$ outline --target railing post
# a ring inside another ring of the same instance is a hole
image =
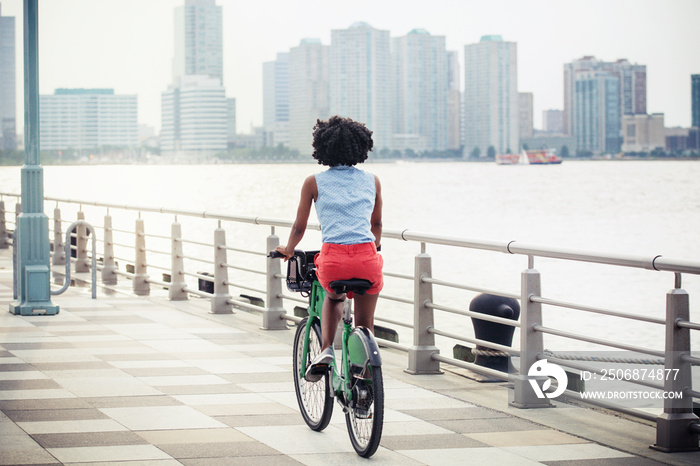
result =
[[[686,392],[692,388],[691,362],[683,360],[683,356],[690,356],[691,346],[690,329],[677,326],[678,321],[689,321],[689,296],[687,292],[680,288],[680,274],[677,274],[677,286],[666,294],[666,331],[664,392],[668,395],[679,392],[683,393],[682,398],[673,398],[669,396],[664,399],[664,412],[657,417],[656,435],[656,443],[652,448],[666,452],[691,451],[698,450],[699,435],[689,429],[691,423],[698,422],[698,418],[693,412],[693,397]]]
[[[184,300],[188,300],[188,293],[184,290],[186,286],[184,270],[183,246],[181,224],[176,221],[171,225],[171,282],[169,288],[169,299],[175,301]]]
[[[536,355],[543,352],[543,334],[534,330],[534,326],[542,324],[542,307],[540,303],[532,302],[530,296],[541,296],[541,283],[540,274],[534,267],[533,259],[530,255],[528,268],[521,273],[521,322],[519,374],[515,378],[513,382],[514,387],[510,394],[509,405],[519,408],[536,408],[553,407],[548,397],[539,398],[531,384],[528,375],[529,368],[538,360]]]
[[[216,314],[221,314],[232,313],[232,306],[230,303],[231,297],[229,293],[227,257],[225,230],[221,228],[220,222],[219,227],[215,230],[214,245],[214,295],[211,300],[211,313]]]
[[[279,330],[288,328],[287,324],[283,317],[286,312],[283,307],[282,289],[281,270],[281,260],[267,257],[266,262],[267,284],[266,296],[267,300],[267,306],[263,314],[263,323],[262,328],[268,330]],[[271,234],[267,237],[266,250],[271,251],[275,249],[279,244],[279,237],[275,235],[274,227],[272,227]]]
[[[117,268],[115,263],[114,246],[113,238],[112,217],[108,213],[104,218],[104,244],[103,253],[104,255],[102,272],[101,275],[102,283],[106,285],[116,285],[118,282]]]
[[[137,218],[135,224],[135,272],[133,282],[133,290],[136,295],[143,296],[150,294],[150,285],[148,281],[146,255],[144,222],[142,218]]]
[[[75,272],[77,273],[89,271],[89,261],[87,255],[87,230],[84,224],[79,224],[76,230],[76,255]],[[79,211],[77,215],[78,220],[85,220],[85,212]]]
[[[6,214],[4,200],[0,200],[0,249],[7,249],[9,245],[8,242],[8,234],[6,225],[5,212]]]
[[[65,248],[63,241],[61,214],[60,210],[57,206],[54,210],[54,232],[53,255],[52,264],[58,266],[65,265],[66,261]]]
[[[434,326],[434,315],[433,310],[425,305],[432,302],[433,298],[432,284],[424,282],[423,278],[432,276],[431,257],[425,253],[425,244],[421,243],[421,252],[415,258],[414,293],[414,319],[413,346],[409,349],[408,366],[406,372],[413,374],[432,374],[441,373],[439,361],[431,359],[433,354],[439,354],[439,350],[435,345],[435,336],[428,331]]]

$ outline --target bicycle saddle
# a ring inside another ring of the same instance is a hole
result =
[[[363,279],[351,279],[347,280],[338,280],[330,282],[329,286],[335,293],[339,294],[351,292],[360,295],[364,295],[369,288],[371,288],[372,284],[369,280]]]

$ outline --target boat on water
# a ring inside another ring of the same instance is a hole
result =
[[[518,154],[496,154],[496,163],[499,165],[529,165],[552,164],[562,164],[562,158],[556,155],[555,149],[543,149],[539,150],[524,150]]]

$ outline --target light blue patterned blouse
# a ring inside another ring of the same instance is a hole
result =
[[[337,166],[315,175],[318,192],[316,207],[317,215],[322,227],[322,239],[323,243],[344,244],[358,244],[372,242],[376,239],[371,231],[371,215],[374,209],[376,194],[375,179],[373,175],[353,167],[345,166]]]

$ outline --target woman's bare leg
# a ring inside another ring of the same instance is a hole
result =
[[[332,345],[335,338],[336,330],[342,316],[342,311],[344,306],[345,294],[339,294],[327,292],[323,303],[321,323],[322,329],[322,350],[324,350]]]
[[[374,316],[379,294],[370,294],[360,295],[356,294],[354,297],[355,305],[355,326],[362,326],[367,328],[374,334]]]

